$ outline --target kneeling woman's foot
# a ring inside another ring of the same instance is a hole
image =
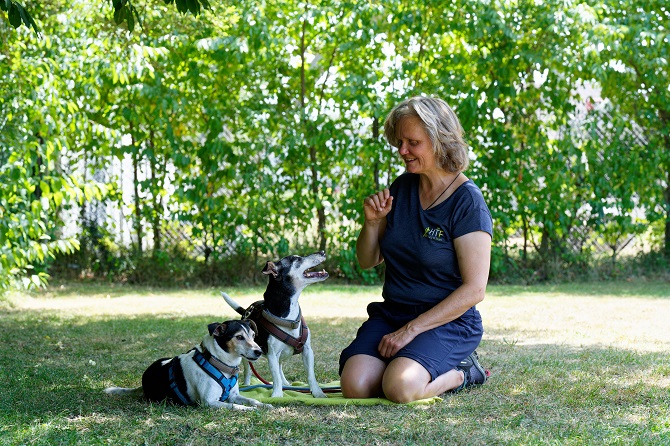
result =
[[[487,373],[478,361],[478,353],[475,351],[460,363],[455,369],[460,370],[464,373],[464,381],[460,386],[452,390],[452,392],[457,392],[466,388],[484,384],[487,379]]]

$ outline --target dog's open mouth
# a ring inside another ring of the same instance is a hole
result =
[[[303,277],[310,279],[323,279],[328,278],[328,274],[325,270],[325,269],[320,270],[322,271],[313,271],[307,270],[303,272]]]

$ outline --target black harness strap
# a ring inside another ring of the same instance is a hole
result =
[[[190,398],[186,392],[186,389],[180,389],[178,383],[178,375],[181,381],[184,381],[183,372],[176,357],[171,360],[168,371],[168,384],[172,394],[171,399],[176,403],[188,406],[194,405],[194,402]]]

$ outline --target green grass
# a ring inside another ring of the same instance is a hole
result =
[[[152,405],[130,399],[108,397],[101,390],[109,385],[136,386],[145,367],[155,359],[186,351],[201,339],[209,322],[237,317],[214,290],[171,291],[115,286],[63,284],[33,295],[15,294],[0,302],[0,444],[241,444],[520,444],[535,445],[670,444],[670,285],[666,282],[613,282],[522,287],[492,286],[480,307],[487,330],[479,350],[482,362],[494,375],[485,386],[445,397],[443,401],[430,406],[281,406],[271,411],[233,412]],[[367,302],[380,299],[380,287],[351,287],[322,284],[307,288],[300,301],[312,331],[318,381],[325,382],[337,379],[337,359],[364,317]],[[226,291],[244,306],[261,298],[262,288],[234,288]],[[300,361],[294,357],[285,367],[288,380],[306,380]],[[261,360],[258,371],[268,378],[266,362]]]

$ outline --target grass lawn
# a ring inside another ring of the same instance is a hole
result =
[[[479,307],[487,330],[478,351],[483,365],[493,373],[487,385],[447,397],[433,405],[351,406],[280,405],[271,411],[235,412],[151,405],[137,400],[108,397],[101,390],[109,385],[138,386],[143,370],[155,359],[184,352],[200,341],[208,323],[238,317],[213,290],[167,291],[117,286],[63,284],[35,294],[13,294],[0,302],[0,444],[180,444],[211,445],[234,444],[518,444],[537,445],[670,444],[670,282],[610,282],[526,287],[490,286],[485,300]],[[348,344],[365,315],[366,303],[380,299],[380,288],[339,286],[327,283],[313,286],[304,291],[300,304],[312,331],[317,378],[321,382],[336,380],[339,352]],[[261,298],[263,288],[239,288],[225,290],[243,306]],[[300,360],[293,358],[284,369],[289,380],[306,381]],[[257,367],[262,375],[269,377],[265,359]]]

